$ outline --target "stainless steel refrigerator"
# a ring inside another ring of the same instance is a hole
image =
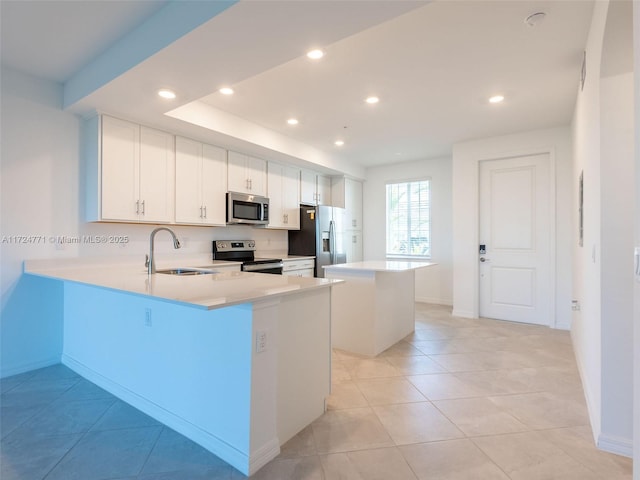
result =
[[[345,211],[341,208],[326,206],[306,206],[302,205],[300,209],[300,230],[289,230],[288,235],[288,255],[315,256],[315,277],[325,277],[323,265],[346,263],[345,239],[344,230],[344,219]]]

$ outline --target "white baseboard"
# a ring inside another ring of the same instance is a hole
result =
[[[467,318],[477,318],[474,314],[474,313],[470,311],[458,310],[454,309],[452,312],[452,316],[456,317]]]
[[[251,456],[249,464],[249,471],[248,475],[252,475],[274,458],[280,453],[280,447],[278,439],[273,439],[255,451]]]
[[[435,297],[416,297],[415,300],[416,302],[432,304],[441,305],[452,306],[452,300],[450,299],[446,299]]]
[[[223,440],[202,429],[190,422],[159,406],[158,405],[98,373],[67,355],[62,355],[62,363],[83,377],[104,389],[120,399],[197,443],[222,459],[246,475],[250,475],[274,458],[280,453],[279,443],[277,438],[271,440],[266,444],[259,448],[250,456],[230,445]]]
[[[592,392],[590,383],[587,380],[583,360],[578,349],[576,349],[573,337],[573,332],[571,332],[573,348],[577,366],[581,381],[583,392],[585,398],[590,424],[593,434],[595,443],[597,444],[601,433],[601,414],[599,408],[599,403]]]
[[[571,330],[571,326],[570,323],[557,323],[551,327],[558,330],[562,330],[569,331]]]
[[[601,433],[598,438],[597,443],[597,447],[602,450],[611,453],[631,458],[633,457],[633,441],[630,439],[607,435]]]
[[[0,372],[0,378],[3,378],[23,373],[42,368],[58,364],[61,362],[60,356],[55,356],[49,358],[25,364],[15,366],[11,366],[7,369],[5,365]]]

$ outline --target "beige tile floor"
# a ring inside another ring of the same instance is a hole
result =
[[[594,447],[581,385],[568,332],[486,319],[475,320],[452,317],[448,307],[416,304],[416,331],[374,359],[339,351],[333,353],[332,393],[328,401],[328,411],[284,446],[281,455],[252,477],[259,480],[347,479],[352,480],[500,480],[544,480],[548,479],[613,480],[631,479],[632,463],[630,459],[602,452]]]

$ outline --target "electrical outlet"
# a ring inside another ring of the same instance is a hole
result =
[[[266,351],[268,346],[267,342],[268,340],[267,331],[257,331],[256,334],[256,352],[259,353]]]
[[[146,327],[151,327],[152,325],[152,313],[150,308],[147,308],[145,311],[145,319],[144,323]]]

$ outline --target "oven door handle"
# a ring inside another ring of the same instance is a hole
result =
[[[257,271],[276,268],[282,268],[283,266],[283,262],[274,262],[272,263],[267,263],[251,265],[243,265],[242,270],[246,272]]]

